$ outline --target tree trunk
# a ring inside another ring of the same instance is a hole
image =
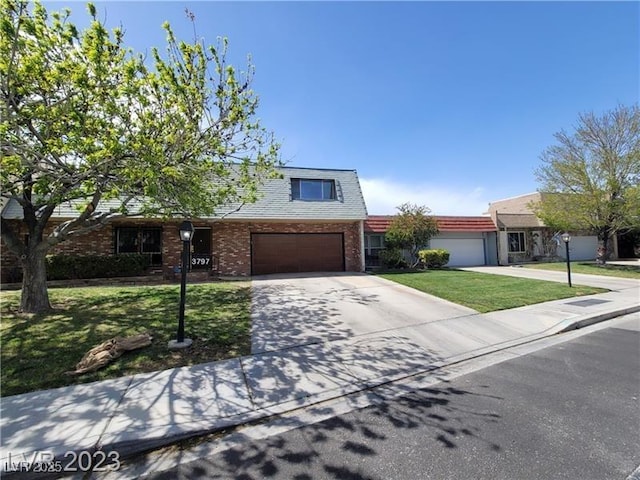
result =
[[[49,311],[51,307],[49,300],[46,277],[46,251],[42,251],[35,249],[22,258],[22,264],[23,274],[20,311],[27,313],[39,313]]]
[[[609,255],[609,241],[610,237],[608,229],[605,229],[598,234],[598,242],[599,244],[597,252],[596,263],[601,265],[605,265],[608,259]]]

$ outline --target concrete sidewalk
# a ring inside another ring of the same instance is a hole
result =
[[[462,270],[501,275],[558,282],[566,284],[568,280],[566,271],[555,271],[549,270],[528,268],[519,266],[481,266],[479,267],[469,267],[461,268]],[[613,290],[638,289],[639,281],[631,278],[623,278],[600,275],[582,274],[572,272],[571,276],[573,285],[582,285]]]
[[[539,339],[556,333],[640,310],[640,283],[633,280],[617,286],[611,292],[580,298],[573,298],[486,314],[471,313],[453,318],[432,318],[421,324],[259,353],[235,359],[2,398],[0,469],[3,473],[11,468],[7,463],[31,459],[34,453],[51,452],[62,459],[68,451],[92,451],[118,452],[122,457],[189,437],[256,420],[402,379],[505,348]]]

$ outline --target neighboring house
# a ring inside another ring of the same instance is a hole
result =
[[[497,229],[490,217],[478,216],[435,216],[439,233],[433,237],[425,248],[442,249],[449,251],[450,255],[448,266],[455,267],[463,266],[496,265],[497,261],[496,239]],[[370,268],[380,266],[379,257],[379,251],[385,248],[384,237],[394,216],[381,216],[371,215],[364,224],[365,238],[365,252],[366,266]]]
[[[237,206],[233,205],[213,217],[193,219],[195,230],[192,246],[192,268],[211,269],[220,275],[239,276],[274,273],[326,271],[364,271],[364,221],[368,214],[355,170],[316,169],[283,167],[279,170],[283,178],[267,180],[261,189],[262,197],[254,204],[247,204],[236,210]],[[178,227],[182,219],[168,220],[138,217],[118,219],[98,230],[72,238],[56,246],[51,253],[84,254],[104,254],[140,253],[149,255],[153,267],[169,274],[180,262],[181,244],[178,233]],[[18,265],[17,260],[2,246],[2,280],[7,281]],[[2,218],[19,224],[22,217],[22,210],[14,200],[3,208]],[[50,222],[57,223],[78,216],[72,205],[59,207]]]
[[[545,225],[533,212],[530,204],[540,202],[544,193],[536,192],[490,203],[488,212],[498,229],[498,256],[500,265],[565,258],[566,253],[565,246],[559,236],[562,232],[554,231]],[[587,232],[571,232],[570,249],[570,259],[575,260],[595,260],[598,243],[597,237]],[[616,254],[615,240],[614,242],[614,258]]]

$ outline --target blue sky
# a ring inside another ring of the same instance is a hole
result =
[[[541,152],[554,142],[553,134],[562,129],[571,130],[580,112],[599,112],[639,101],[640,69],[640,2],[158,2],[150,2],[94,2],[108,26],[124,26],[126,43],[141,52],[164,44],[163,20],[169,20],[178,37],[191,41],[194,31],[184,12],[186,6],[195,14],[197,35],[212,44],[218,35],[229,37],[230,59],[238,68],[244,67],[249,53],[256,68],[254,88],[260,98],[259,117],[282,143],[282,160],[293,166],[357,169],[370,214],[391,214],[400,203],[408,201],[429,206],[436,215],[480,215],[486,210],[488,202],[537,190],[534,174]],[[79,26],[86,19],[83,2],[46,2],[50,10],[69,5]]]

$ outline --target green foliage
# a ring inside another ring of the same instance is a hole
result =
[[[404,203],[397,208],[399,212],[393,219],[385,236],[385,244],[391,248],[406,249],[410,254],[414,267],[418,262],[418,251],[426,245],[427,245],[430,238],[438,233],[436,221],[434,217],[430,215],[430,210],[425,206],[420,206],[408,203]]]
[[[0,71],[2,75],[2,194],[19,196],[25,192],[39,196],[37,202],[48,205],[76,199],[80,213],[96,219],[96,203],[101,200],[117,200],[108,213],[164,214],[210,214],[229,201],[255,201],[257,183],[263,178],[274,175],[279,146],[255,119],[258,101],[250,86],[254,70],[252,64],[243,75],[226,63],[227,41],[221,38],[217,46],[207,46],[199,40],[189,43],[177,39],[168,24],[163,25],[168,35],[165,53],[152,49],[153,67],[146,67],[143,56],[124,46],[122,30],[110,31],[99,21],[94,6],[88,6],[92,22],[86,30],[80,32],[69,20],[69,11],[48,13],[38,1],[30,9],[28,3],[20,0],[2,0]],[[136,212],[130,212],[133,197],[137,197]]]
[[[418,251],[418,256],[421,262],[425,267],[430,268],[440,268],[444,266],[448,263],[450,258],[450,254],[447,250],[441,249],[427,249]]]
[[[605,289],[576,285],[572,287],[564,284],[524,278],[520,278],[452,269],[441,269],[410,273],[395,273],[381,274],[382,277],[418,290],[473,309],[482,313],[513,308],[560,299],[606,292]]]
[[[599,116],[589,113],[580,115],[574,133],[562,131],[554,135],[558,143],[546,149],[542,155],[542,166],[535,172],[543,193],[541,202],[531,205],[547,226],[562,231],[571,231],[587,229],[595,232],[604,246],[616,233],[640,224],[640,111],[639,105],[620,106]]]
[[[20,303],[18,291],[0,291],[0,304],[2,320],[2,347],[0,351],[2,396],[14,395],[22,393],[108,379],[249,355],[251,350],[250,286],[248,282],[214,282],[189,285],[186,295],[186,333],[195,342],[191,348],[180,352],[167,350],[167,341],[175,339],[180,295],[180,285],[111,287],[61,288],[51,289],[51,299],[56,311],[26,316],[16,312]],[[98,371],[77,376],[64,374],[67,370],[72,370],[88,350],[110,338],[137,334],[149,332],[154,339],[149,347],[129,352]]]
[[[396,268],[407,268],[407,263],[404,257],[402,250],[398,248],[387,248],[379,252],[379,257],[384,267],[393,269]]]
[[[80,256],[70,255],[53,255],[47,256],[47,279],[52,280],[82,279],[89,278],[101,278],[122,277],[143,275],[146,269],[149,265],[149,258],[147,255],[133,254],[122,254],[120,255],[103,256],[97,255]]]
[[[53,245],[125,215],[197,217],[216,213],[220,208],[256,201],[260,182],[278,175],[279,145],[257,119],[258,98],[251,88],[254,68],[249,62],[245,73],[226,63],[228,40],[220,38],[216,45],[207,45],[195,36],[191,43],[176,38],[168,23],[163,26],[168,36],[165,49],[152,49],[150,60],[124,45],[123,29],[107,29],[94,5],[88,4],[89,25],[82,31],[70,22],[70,10],[49,13],[40,1],[0,0],[0,196],[19,202],[23,210],[25,229],[29,236],[28,244],[4,221],[1,234],[8,248],[26,264],[35,265]],[[43,236],[50,218],[59,205],[68,203],[76,206],[77,216],[50,229],[51,233]]]

